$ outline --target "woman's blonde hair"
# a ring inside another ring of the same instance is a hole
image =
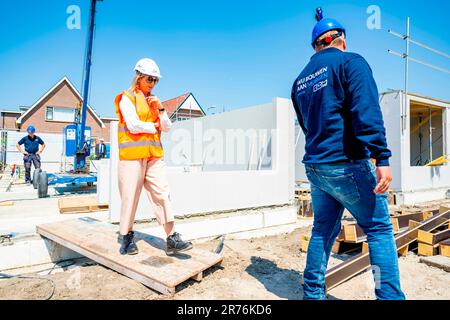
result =
[[[131,87],[129,89],[130,92],[134,92],[139,86],[139,80],[145,77],[146,77],[146,75],[137,71],[136,71],[135,75],[132,81]]]

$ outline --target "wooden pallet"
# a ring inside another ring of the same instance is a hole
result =
[[[135,255],[120,255],[119,250],[120,245],[117,241],[118,229],[115,225],[87,217],[36,226],[37,232],[41,235],[56,242],[113,270],[139,282],[161,293],[168,294],[174,294],[176,286],[191,278],[197,281],[202,280],[203,272],[213,266],[221,264],[223,258],[219,255],[208,251],[195,248],[185,252],[180,253],[175,256],[167,256],[164,251],[165,241],[157,237],[137,232],[135,233],[139,254]]]
[[[87,196],[74,197],[62,198],[58,199],[58,205],[60,213],[83,213],[97,211],[103,211],[109,209],[109,204],[104,204],[98,203],[97,199],[95,195],[91,195]]]

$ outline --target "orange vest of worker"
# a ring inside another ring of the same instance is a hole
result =
[[[157,127],[157,131],[155,134],[143,133],[134,134],[129,131],[120,110],[119,104],[123,95],[127,96],[135,106],[138,117],[141,121],[148,122],[159,123],[159,117],[158,108],[149,105],[143,95],[139,94],[133,94],[128,91],[124,91],[116,97],[115,102],[116,113],[119,119],[118,133],[119,160],[133,160],[149,158],[158,158],[163,157],[163,150],[161,142],[161,136],[159,126]]]

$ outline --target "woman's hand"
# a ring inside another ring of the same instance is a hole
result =
[[[150,95],[150,96],[146,98],[147,102],[149,106],[155,108],[153,109],[158,109],[162,107],[162,104],[158,97],[154,95]]]

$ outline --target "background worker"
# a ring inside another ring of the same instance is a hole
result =
[[[292,90],[292,99],[299,122],[305,135],[305,153],[303,161],[311,188],[314,222],[312,233],[308,249],[303,286],[305,299],[325,299],[325,273],[331,249],[336,237],[341,229],[341,219],[345,207],[353,215],[367,236],[371,262],[376,281],[375,292],[377,299],[405,299],[400,286],[397,252],[385,194],[392,179],[389,161],[391,153],[387,146],[384,124],[378,98],[378,91],[370,67],[363,57],[354,53],[346,53],[346,35],[344,27],[334,19],[323,19],[320,7],[316,15],[317,22],[312,33],[312,45],[316,52],[294,83]],[[370,159],[375,159],[376,167]]]
[[[41,168],[40,154],[42,153],[46,146],[43,140],[35,134],[36,130],[34,126],[30,125],[27,129],[28,135],[19,140],[15,147],[24,155],[23,160],[24,160],[25,174],[25,180],[26,184],[31,184],[31,176],[30,172],[32,163],[36,169]],[[24,145],[24,149],[22,149],[21,145]]]
[[[99,160],[106,157],[107,152],[106,150],[106,146],[103,138],[100,138],[96,144],[95,147],[95,155],[97,160]]]
[[[133,223],[142,188],[146,188],[150,201],[154,205],[154,209],[158,223],[163,226],[167,236],[166,243],[166,254],[172,255],[192,248],[192,243],[182,240],[180,234],[174,231],[174,217],[171,209],[169,197],[169,187],[166,175],[165,163],[163,158],[164,154],[161,142],[161,131],[168,132],[172,124],[160,100],[151,92],[161,77],[159,68],[153,60],[145,58],[138,61],[135,67],[135,75],[130,89],[119,94],[115,100],[116,112],[119,119],[118,135],[119,153],[118,177],[121,202],[120,235],[118,240],[121,245],[120,254],[136,254],[138,250],[134,240]]]

